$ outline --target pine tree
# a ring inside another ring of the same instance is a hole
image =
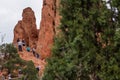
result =
[[[0,52],[4,53],[6,55],[4,59],[0,65],[1,65],[3,69],[7,69],[8,71],[6,72],[10,73],[12,78],[14,77],[18,77],[18,73],[13,72],[15,71],[19,71],[20,68],[23,75],[24,80],[26,77],[27,79],[28,80],[38,80],[38,75],[37,77],[38,73],[35,67],[33,62],[32,61],[28,61],[22,60],[17,52],[17,50],[14,46],[13,44],[4,44],[0,46]]]
[[[115,18],[120,16],[118,15],[120,14],[116,15],[116,11],[112,9],[115,8],[119,8],[117,5],[110,9],[107,8],[106,3],[105,1],[101,0],[61,0],[61,16],[62,16],[60,28],[61,29],[60,36],[55,37],[55,42],[52,53],[52,58],[51,56],[49,60],[48,58],[48,64],[46,67],[44,75],[43,80],[119,80],[120,78],[119,73],[120,75],[119,51],[120,51],[117,45],[118,45],[118,41],[116,39],[116,30],[118,27],[119,21],[120,20]],[[111,0],[110,4],[117,2],[117,1]],[[113,5],[110,5],[110,7],[114,6]],[[116,3],[117,4],[120,2]]]

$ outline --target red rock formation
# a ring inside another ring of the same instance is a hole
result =
[[[38,39],[37,50],[39,54],[40,52],[41,57],[44,58],[49,57],[51,53],[51,50],[53,42],[54,37],[56,34],[56,30],[57,32],[56,28],[59,24],[60,17],[59,14],[59,8],[58,10],[59,4],[59,0],[43,0],[42,16],[40,27],[39,35]]]
[[[31,46],[35,44],[36,44],[36,43],[38,39],[38,31],[36,25],[36,21],[35,16],[33,10],[29,7],[28,7],[24,9],[22,15],[22,19],[23,20],[19,21],[18,22],[14,29],[14,38],[13,43],[16,43],[16,41],[18,38],[25,39],[26,43],[30,45]]]
[[[31,46],[35,43],[37,46],[37,52],[40,54],[41,58],[45,58],[49,57],[51,53],[51,49],[54,42],[54,37],[58,32],[60,30],[57,30],[57,26],[58,26],[60,22],[59,9],[58,10],[59,6],[59,0],[43,0],[42,17],[41,21],[40,28],[41,29],[37,30],[35,22],[36,22],[36,20],[34,14],[34,13],[31,8],[28,8],[30,7],[24,9],[22,15],[22,20],[18,21],[18,22],[15,27],[14,30],[14,38],[13,43],[17,43],[16,42],[18,38],[25,39],[26,42]],[[38,73],[42,74],[44,70],[44,67],[46,63],[44,60],[37,59],[32,55],[27,52],[23,49],[24,50],[21,55],[21,52],[20,54],[21,58],[25,60],[32,60],[35,65],[36,66],[40,65],[42,67],[40,72]],[[37,41],[37,45],[36,43]]]

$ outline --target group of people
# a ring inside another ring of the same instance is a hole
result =
[[[18,47],[18,51],[23,51],[23,46],[25,48],[26,46],[26,51],[30,52],[34,53],[33,54],[36,58],[40,58],[39,54],[36,52],[36,47],[29,48],[31,47],[28,45],[26,45],[26,43],[24,39],[19,39],[18,37],[17,41]]]
[[[23,38],[22,40],[18,38],[17,40],[18,48],[19,51],[24,51],[22,50],[23,48],[21,47],[25,46],[25,42]]]

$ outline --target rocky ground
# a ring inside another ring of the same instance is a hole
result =
[[[46,63],[44,59],[43,60],[39,58],[37,58],[31,53],[33,52],[28,52],[24,50],[25,51],[19,52],[18,53],[22,59],[28,61],[32,60],[35,66],[35,67],[40,66],[39,76],[40,75],[41,77],[44,70]]]

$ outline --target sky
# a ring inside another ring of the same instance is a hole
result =
[[[0,42],[1,44],[1,39],[4,38],[4,43],[11,43],[13,40],[13,35],[14,37],[13,30],[18,21],[22,19],[22,13],[23,9],[25,9],[27,7],[31,7],[34,12],[35,12],[36,20],[37,28],[39,28],[41,17],[41,13],[42,5],[43,1],[41,0],[0,0]]]

